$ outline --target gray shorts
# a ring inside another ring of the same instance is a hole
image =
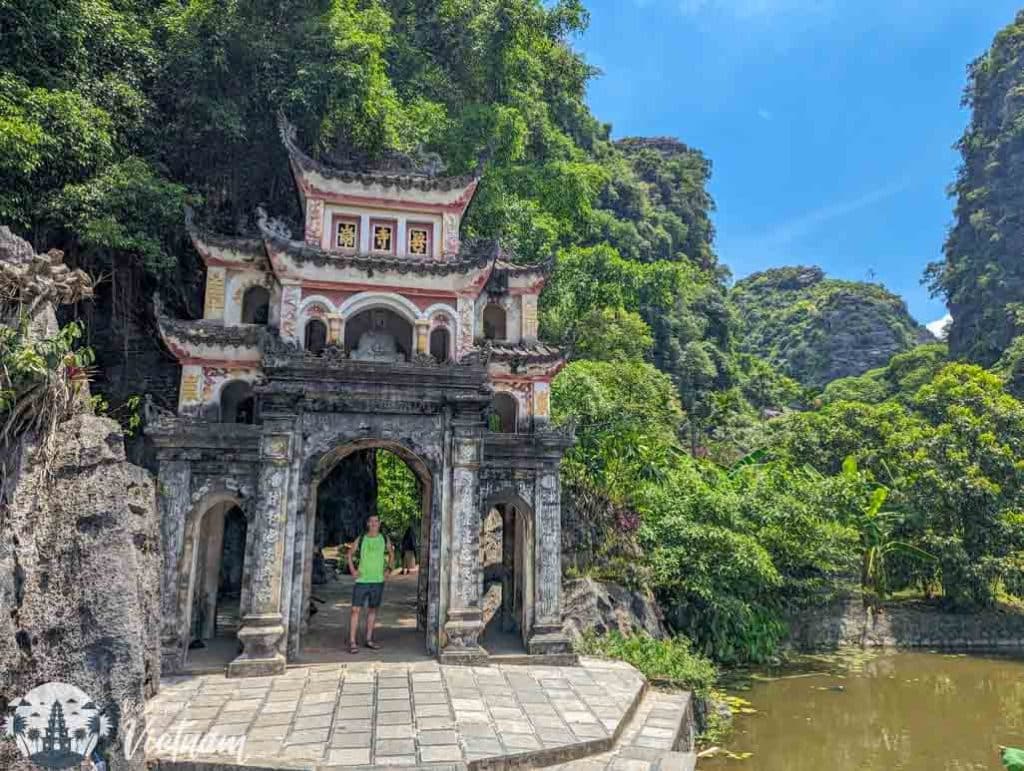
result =
[[[353,587],[352,598],[351,603],[353,607],[362,607],[365,603],[371,608],[377,608],[381,605],[384,585],[382,581],[379,583],[355,583]]]

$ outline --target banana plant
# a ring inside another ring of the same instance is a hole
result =
[[[866,483],[859,472],[857,462],[852,455],[843,460],[842,475],[853,481],[869,484],[870,493],[867,504],[853,515],[851,524],[858,530],[861,549],[861,582],[865,603],[876,608],[887,596],[887,577],[886,562],[889,555],[898,554],[923,561],[935,561],[934,556],[914,545],[893,538],[893,533],[906,516],[901,512],[882,509],[891,494],[887,486],[877,483]]]

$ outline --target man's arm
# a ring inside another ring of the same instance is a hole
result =
[[[387,555],[387,566],[389,570],[393,569],[394,565],[394,548],[393,544],[390,539],[386,539]]]
[[[355,552],[361,541],[361,536],[353,542],[353,544],[349,547],[347,559],[349,571],[353,577],[358,578],[359,574],[353,560]]]

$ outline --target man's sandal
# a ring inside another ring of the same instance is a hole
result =
[[[358,654],[359,650],[358,645],[354,643],[351,643],[349,647],[349,653],[353,655]]]
[[[371,649],[376,650],[380,648],[379,644],[372,640],[366,640],[366,647]]]

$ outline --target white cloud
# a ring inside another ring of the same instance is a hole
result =
[[[772,121],[774,116],[772,112],[764,108],[760,108],[757,112],[758,116],[763,120],[768,121]]]
[[[812,232],[821,225],[829,221],[851,214],[887,199],[905,190],[909,185],[905,181],[876,189],[855,198],[826,205],[809,211],[771,227],[759,240],[775,246],[785,246]]]
[[[945,339],[947,335],[947,327],[952,321],[952,316],[948,313],[941,318],[928,323],[925,326],[931,333],[941,340]]]

